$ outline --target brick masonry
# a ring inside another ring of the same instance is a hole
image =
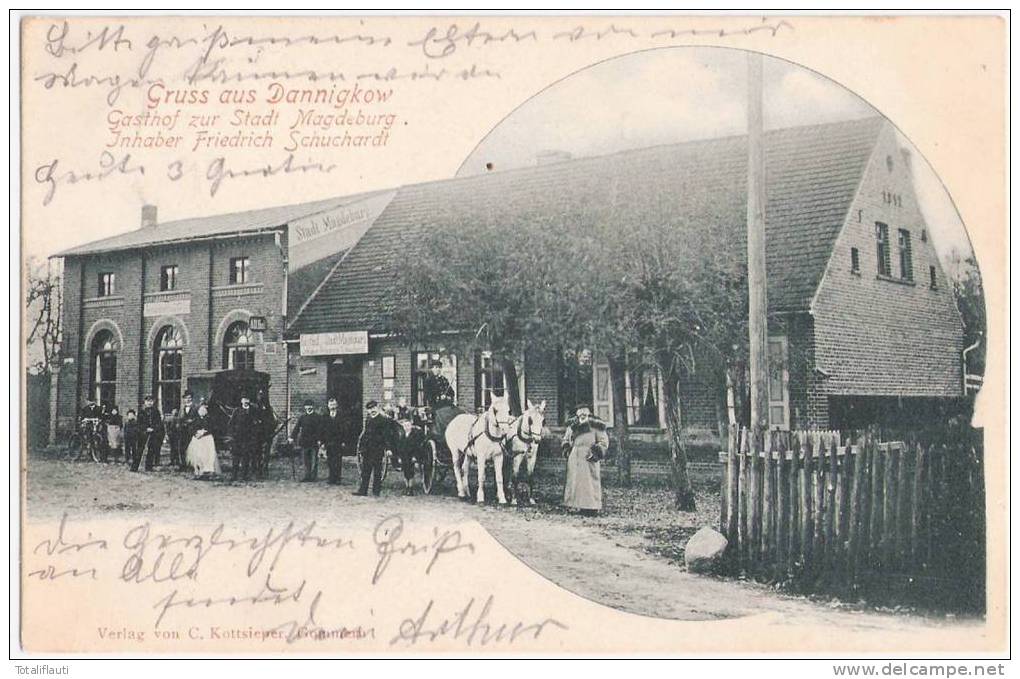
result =
[[[810,419],[822,426],[824,412],[816,400],[831,395],[927,397],[952,397],[961,395],[961,359],[963,328],[949,281],[944,274],[913,189],[909,157],[899,148],[892,126],[885,126],[873,151],[864,178],[834,248],[812,306],[816,366],[828,376],[819,376],[808,405]],[[878,276],[875,222],[888,224],[892,279]],[[914,282],[900,281],[898,229],[910,230]],[[860,273],[851,272],[851,247],[859,251]],[[929,284],[929,267],[935,267],[937,288],[932,289]]]
[[[91,343],[97,333],[108,328],[118,340],[117,401],[122,410],[139,405],[144,394],[154,391],[154,344],[159,330],[169,324],[179,329],[185,341],[183,363],[183,389],[186,385],[189,374],[224,367],[223,338],[230,323],[257,315],[267,318],[267,328],[255,350],[255,368],[271,374],[270,400],[279,407],[286,402],[287,386],[286,351],[282,343],[284,326],[285,234],[279,244],[273,234],[208,241],[199,241],[78,257],[65,257],[64,354],[58,389],[58,429],[66,432],[88,391],[92,377]],[[247,284],[229,285],[229,259],[241,256],[250,257],[250,278]],[[159,291],[161,266],[173,264],[180,268],[175,291]],[[111,297],[98,297],[98,277],[101,272],[115,272],[117,289]],[[176,304],[178,308],[165,315],[143,315],[144,305],[162,302]]]

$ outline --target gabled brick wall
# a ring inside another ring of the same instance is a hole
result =
[[[879,137],[862,182],[835,246],[812,306],[817,367],[828,375],[811,392],[815,400],[829,395],[953,397],[961,395],[962,322],[917,201],[910,175],[910,161],[899,148],[892,126],[886,125]],[[892,280],[878,276],[875,222],[888,224]],[[913,284],[900,281],[898,229],[910,230],[913,265]],[[860,274],[851,271],[851,247],[859,250]],[[929,266],[936,268],[937,289],[931,289],[929,284]]]

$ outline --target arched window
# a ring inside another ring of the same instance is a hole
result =
[[[167,325],[157,333],[154,349],[154,377],[157,406],[162,413],[168,413],[179,406],[181,398],[183,355],[184,342],[180,332],[172,326]]]
[[[255,358],[254,337],[250,330],[247,322],[237,321],[229,326],[224,337],[223,362],[223,368],[228,369],[255,370]]]
[[[110,330],[102,330],[95,335],[90,348],[91,366],[90,395],[95,401],[108,408],[116,404],[117,362],[117,354],[118,346],[113,334]]]

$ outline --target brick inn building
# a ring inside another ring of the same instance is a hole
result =
[[[143,206],[139,229],[60,252],[64,273],[64,342],[53,416],[59,430],[66,431],[86,397],[127,409],[152,392],[164,413],[177,407],[191,377],[223,369],[256,369],[270,374],[270,398],[278,412],[295,412],[306,397],[323,404],[328,396],[338,396],[342,409],[358,414],[364,400],[404,398],[421,404],[421,378],[431,357],[442,356],[459,404],[469,409],[485,406],[505,386],[502,368],[485,350],[457,356],[440,339],[428,346],[410,346],[387,328],[386,299],[399,264],[414,253],[417,236],[449,219],[492,214],[492,205],[528,205],[526,213],[503,209],[508,233],[518,219],[563,214],[563,195],[582,203],[586,195],[614,196],[614,209],[676,227],[700,218],[734,232],[734,246],[743,247],[746,201],[746,138],[734,137],[673,144],[577,160],[553,154],[537,166],[269,209],[159,223],[155,206]],[[918,412],[963,395],[963,324],[914,192],[909,154],[899,146],[893,126],[879,118],[767,131],[767,239],[771,426],[778,428],[850,428],[881,412],[906,406]],[[654,366],[633,365],[626,371],[627,403],[613,403],[608,361],[596,351],[573,354],[544,347],[520,357],[522,397],[547,401],[547,421],[558,426],[577,402],[589,401],[606,420],[621,406],[635,431],[654,437],[665,427],[662,383]],[[713,434],[719,419],[720,390],[694,374],[682,387],[681,415],[687,428]]]

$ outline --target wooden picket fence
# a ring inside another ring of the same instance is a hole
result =
[[[721,529],[730,542],[731,562],[743,572],[775,580],[797,579],[803,582],[854,587],[878,576],[902,575],[910,583],[934,579],[939,590],[950,581],[962,585],[961,596],[984,597],[984,499],[983,454],[980,436],[968,431],[921,433],[907,441],[879,442],[875,433],[845,436],[833,431],[764,432],[757,442],[745,431],[731,437],[724,459]]]

